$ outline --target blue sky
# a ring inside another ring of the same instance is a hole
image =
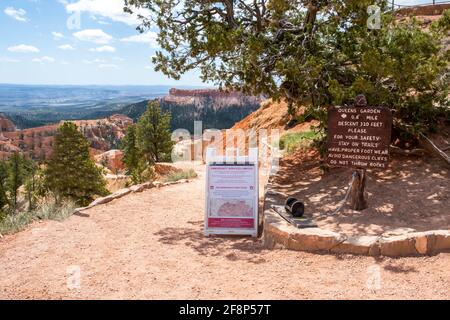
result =
[[[154,85],[158,84],[175,85],[202,85],[201,81],[196,73],[190,73],[177,82],[153,70],[151,59],[157,48],[155,34],[151,32],[144,35],[135,30],[137,19],[122,12],[123,4],[122,0],[72,0],[68,1],[58,0],[0,0],[0,83],[41,84],[103,84],[126,85]],[[80,11],[80,15],[73,14]]]
[[[197,73],[193,72],[186,75],[179,81],[168,79],[163,75],[154,71],[151,58],[157,49],[154,30],[142,35],[135,30],[138,20],[134,17],[122,12],[123,0],[0,0],[0,83],[41,84],[103,84],[126,85],[203,85]],[[432,1],[398,0],[399,4],[423,3]]]

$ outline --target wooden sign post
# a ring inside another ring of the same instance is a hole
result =
[[[354,210],[362,210],[367,208],[367,201],[365,195],[366,169],[387,169],[389,162],[389,148],[391,139],[392,121],[392,113],[388,108],[380,107],[368,107],[364,96],[357,96],[355,106],[335,107],[331,108],[328,112],[328,123],[327,164],[334,167],[348,167],[355,168],[354,177],[352,188],[352,194],[351,205]]]

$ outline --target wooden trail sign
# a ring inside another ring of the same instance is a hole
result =
[[[329,109],[328,114],[327,162],[330,166],[339,167],[350,167],[356,169],[354,173],[351,188],[351,203],[352,209],[360,211],[366,209],[368,205],[365,192],[366,176],[365,169],[387,169],[389,162],[389,151],[391,139],[392,123],[392,113],[388,108],[380,107],[368,107],[364,95],[358,95],[355,100],[355,106],[335,107]]]
[[[349,167],[361,169],[387,169],[389,162],[389,148],[391,139],[392,119],[391,111],[387,108],[381,107],[352,106],[350,107],[333,107],[328,112],[328,141],[327,162],[330,166],[341,167]]]

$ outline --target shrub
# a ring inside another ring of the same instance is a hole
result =
[[[60,206],[53,203],[45,203],[39,208],[34,211],[26,211],[15,214],[9,215],[0,215],[0,234],[10,234],[18,232],[24,229],[31,223],[38,220],[51,220],[62,221],[66,219],[72,215],[76,206],[73,202],[63,202]]]
[[[290,154],[300,148],[306,148],[311,145],[312,141],[319,138],[319,134],[312,131],[307,131],[309,132],[288,133],[283,136],[280,140],[280,149],[285,150],[286,153]]]
[[[189,170],[182,170],[184,171],[170,173],[170,174],[164,177],[163,182],[174,182],[185,179],[190,179],[198,177],[195,171],[196,170],[191,169]]]

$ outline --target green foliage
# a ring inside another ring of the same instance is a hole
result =
[[[196,178],[197,176],[195,170],[191,169],[187,170],[185,170],[178,172],[173,172],[164,177],[163,182],[175,182],[180,180]]]
[[[123,162],[127,168],[127,174],[131,175],[134,169],[138,168],[141,157],[140,152],[137,145],[136,132],[136,127],[137,126],[133,125],[128,128],[125,136],[121,143],[121,147],[124,153]]]
[[[34,221],[39,220],[51,220],[62,221],[72,215],[76,206],[71,202],[64,202],[57,206],[55,203],[48,203],[44,204],[39,208],[35,210],[31,211],[25,211],[12,215],[3,215],[3,219],[0,213],[0,234],[10,234],[15,233],[24,229],[28,225]]]
[[[129,127],[121,145],[124,155],[123,161],[127,168],[127,174],[130,175],[134,184],[142,183],[150,180],[154,178],[154,172],[151,167],[155,162],[168,161],[170,160],[173,143],[171,139],[170,123],[171,119],[170,113],[162,112],[158,101],[149,101],[147,109],[138,120],[137,124]]]
[[[7,205],[9,205],[9,200],[7,194],[7,189],[8,169],[7,162],[3,161],[0,161],[0,217],[1,215],[2,217],[2,213],[6,213],[4,211]],[[1,217],[0,218],[1,221]]]
[[[45,184],[44,173],[42,169],[37,166],[34,162],[30,162],[28,168],[28,176],[24,183],[25,189],[25,197],[28,203],[28,210],[30,211],[34,210],[37,206],[39,200],[45,197],[47,193],[47,189]]]
[[[154,100],[149,102],[147,110],[144,113],[139,120],[136,127],[136,142],[140,152],[144,159],[150,164],[158,162],[170,161],[172,149],[174,144],[171,139],[170,123],[171,119],[170,113],[162,112],[158,101]]]
[[[313,140],[320,138],[319,134],[313,131],[309,131],[307,132],[287,133],[281,137],[280,142],[280,149],[285,150],[286,153],[290,154],[297,150],[297,149],[310,146]]]
[[[33,210],[37,202],[39,196],[44,196],[45,192],[42,187],[42,180],[40,176],[41,172],[35,163],[21,154],[15,152],[8,161],[0,161],[0,212],[13,214],[15,214],[19,204],[20,189],[24,184],[26,193],[25,197],[28,202],[28,210]]]
[[[170,112],[171,116],[171,130],[175,130],[181,128],[194,132],[194,121],[201,120],[203,124],[203,129],[227,129],[231,127],[237,122],[244,118],[251,113],[259,108],[259,102],[252,98],[248,97],[241,97],[242,101],[240,103],[227,105],[227,108],[216,108],[221,103],[212,98],[205,98],[205,100],[199,103],[184,102],[180,103],[173,101],[164,100],[160,101],[161,107],[164,112]],[[108,115],[116,113],[127,115],[135,121],[139,119],[148,107],[148,100],[129,105],[121,109],[112,111]]]
[[[131,12],[138,8],[148,9],[151,14],[142,18],[141,32],[151,27],[159,30],[158,40],[161,49],[153,59],[157,70],[175,79],[195,68],[200,69],[203,80],[209,80],[222,87],[234,87],[253,94],[263,94],[274,99],[285,98],[293,115],[299,106],[308,106],[307,115],[321,120],[321,129],[325,132],[328,106],[339,104],[351,104],[356,95],[365,94],[369,104],[390,107],[394,112],[396,129],[413,135],[433,129],[437,119],[449,116],[449,54],[442,44],[450,25],[449,11],[427,31],[413,19],[397,23],[391,13],[383,13],[381,29],[369,30],[366,24],[369,18],[367,7],[376,4],[383,8],[387,8],[388,0],[320,0],[302,1],[288,0],[256,1],[186,1],[126,0],[126,11]]]
[[[63,199],[69,199],[74,201],[81,205],[86,205],[93,200],[94,196],[99,195],[105,195],[109,192],[106,189],[106,182],[103,177],[101,169],[97,167],[94,161],[90,158],[89,151],[89,143],[85,137],[77,130],[77,126],[69,121],[60,126],[56,135],[53,150],[53,154],[47,165],[44,173],[46,186],[55,196],[58,203]]]
[[[133,125],[128,128],[125,136],[121,143],[121,147],[124,153],[123,162],[127,169],[126,173],[130,176],[133,184],[137,184],[145,182],[150,180],[152,176],[147,173],[149,172],[145,170],[148,168],[148,163],[142,158],[142,154],[138,146],[136,132],[136,125]]]
[[[18,198],[18,190],[23,184],[29,172],[28,171],[30,164],[30,160],[28,160],[22,155],[18,153],[14,153],[11,157],[7,163],[7,170],[8,174],[7,181],[7,187],[11,199],[10,203],[14,211],[17,206]]]

